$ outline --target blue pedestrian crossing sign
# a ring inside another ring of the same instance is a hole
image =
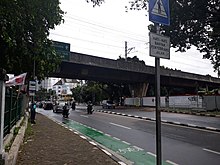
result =
[[[155,23],[157,23],[165,25],[170,25],[170,17],[169,4],[169,0],[149,0],[149,20]]]

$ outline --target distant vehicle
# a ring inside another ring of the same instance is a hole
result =
[[[43,104],[43,109],[46,110],[52,110],[53,108],[53,103],[48,101]]]
[[[102,108],[105,109],[103,108],[110,109],[115,109],[115,103],[113,101],[107,100],[103,100],[101,104],[102,104]]]
[[[42,108],[43,108],[43,104],[44,105],[42,101],[36,103],[37,107]]]
[[[65,102],[61,101],[63,102],[56,102],[58,103],[54,106],[53,111],[54,112],[56,113],[63,112],[63,108],[65,104]]]

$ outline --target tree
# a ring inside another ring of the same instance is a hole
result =
[[[170,26],[161,26],[161,30],[163,35],[170,36],[171,42],[171,46],[175,48],[179,51],[183,52],[191,48],[192,45],[196,46],[199,51],[204,53],[204,58],[210,59],[213,65],[214,70],[218,71],[220,64],[220,21],[220,9],[219,5],[220,1],[218,0],[170,0],[170,4],[171,24]],[[135,10],[148,9],[148,0],[132,0],[130,6],[126,9]],[[154,26],[150,24],[150,30],[154,31]]]
[[[0,49],[1,55],[0,66],[7,70],[8,74],[9,73],[19,74],[23,72],[28,72],[30,77],[33,73],[34,63],[35,61],[36,73],[39,79],[40,79],[48,75],[48,73],[55,70],[60,61],[60,57],[56,54],[52,45],[52,41],[48,39],[50,29],[54,29],[55,26],[60,24],[63,20],[63,16],[64,12],[60,9],[59,4],[59,0],[34,0],[30,1],[26,0],[0,0]]]

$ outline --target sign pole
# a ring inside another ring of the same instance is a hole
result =
[[[155,89],[156,97],[156,149],[157,161],[157,165],[161,165],[162,164],[161,147],[161,120],[160,103],[160,58],[156,57],[155,58],[155,71],[156,79],[155,77],[156,85],[156,91]],[[158,34],[160,33],[160,28],[159,24],[155,24],[157,32],[156,30],[157,35]]]
[[[169,0],[149,0],[149,20],[155,23],[156,30],[156,34],[150,33],[150,56],[154,56],[155,58],[155,82],[156,86],[155,90],[156,108],[156,137],[156,147],[157,165],[161,165],[162,163],[161,139],[161,121],[160,100],[160,58],[170,59],[170,39],[171,38],[160,35],[160,25],[158,24],[168,25],[169,27],[170,23],[170,15],[169,4]]]

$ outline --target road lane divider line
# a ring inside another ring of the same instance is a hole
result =
[[[128,145],[132,145],[131,144],[125,141],[121,141],[124,143]]]
[[[86,118],[88,118],[88,116],[84,115],[79,115]]]
[[[150,152],[148,152],[146,153],[152,156],[156,157],[156,155]]]
[[[212,150],[204,148],[203,149],[203,150],[209,152],[220,155],[220,152],[219,152]]]
[[[220,129],[212,127],[205,127],[192,124],[188,124],[184,123],[176,122],[164,120],[161,120],[162,124],[166,124],[176,126],[180,126],[181,128],[181,125],[184,129],[184,127],[193,128],[197,128],[198,130],[210,132],[215,133],[219,133],[220,131]],[[132,117],[136,119],[147,120],[154,122],[157,120],[154,118],[143,117],[134,115],[126,114],[125,115],[123,114],[121,115],[128,117]],[[119,113],[112,111],[107,111],[107,113],[109,113],[117,115]],[[97,112],[105,112],[103,111],[97,110],[99,111]]]
[[[141,148],[136,146],[132,146],[135,148],[140,151],[144,151],[145,150]]]
[[[129,127],[127,127],[119,124],[113,123],[110,122],[109,124],[123,128],[128,129],[132,129]]]
[[[114,139],[119,141],[122,140],[116,137],[113,137]]]
[[[172,165],[180,165],[169,160],[166,160],[166,162]]]

